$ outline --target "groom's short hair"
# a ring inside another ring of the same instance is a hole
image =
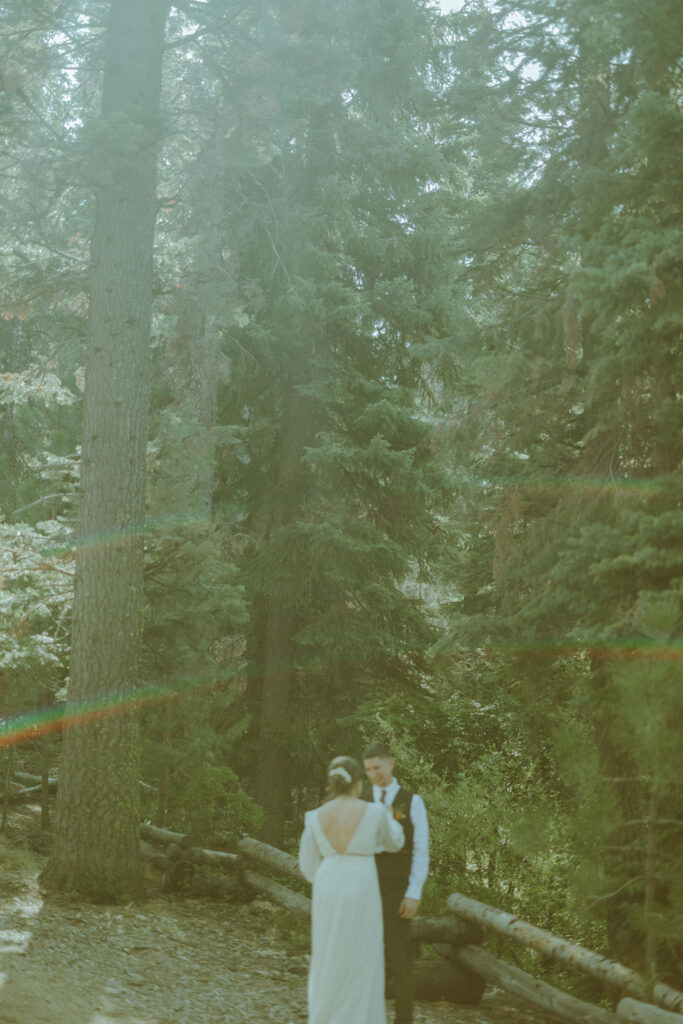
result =
[[[393,757],[389,748],[386,744],[379,742],[373,742],[364,749],[362,756],[363,760],[378,758],[384,759]]]

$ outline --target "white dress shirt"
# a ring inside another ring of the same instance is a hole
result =
[[[414,829],[412,859],[408,885],[404,897],[420,901],[422,889],[428,875],[429,863],[429,832],[426,808],[422,799],[418,794],[413,794],[410,806],[410,818]],[[391,807],[401,786],[393,777],[388,786],[384,789],[385,795],[384,803]],[[373,783],[373,798],[375,802],[381,802],[382,788]]]

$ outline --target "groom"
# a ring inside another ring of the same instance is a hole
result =
[[[394,777],[394,760],[388,747],[381,743],[372,743],[363,751],[363,763],[370,785],[364,795],[366,800],[386,803],[393,811],[393,816],[402,826],[406,839],[404,847],[398,853],[380,853],[376,857],[383,910],[387,978],[392,978],[395,1001],[395,1024],[412,1024],[413,998],[410,923],[417,912],[429,865],[429,842],[427,814],[422,798],[401,787]]]

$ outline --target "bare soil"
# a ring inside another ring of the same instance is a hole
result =
[[[13,846],[11,840],[0,839],[0,1024],[229,1024],[267,1022],[275,1024],[301,1024],[306,1021],[306,979],[309,958],[287,912],[260,900],[245,904],[155,896],[142,906],[108,907],[43,896],[37,881],[44,857],[24,847]],[[527,1012],[502,992],[489,991],[476,1008],[441,1003],[418,1005],[415,1024],[542,1024],[543,1018]]]

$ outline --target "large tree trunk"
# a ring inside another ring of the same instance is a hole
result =
[[[152,295],[152,255],[156,209],[156,169],[166,0],[112,0],[106,35],[102,119],[92,136],[96,200],[90,287],[89,347],[86,370],[79,529],[69,694],[56,815],[55,842],[43,879],[50,888],[73,889],[102,898],[133,897],[143,892],[138,815],[138,727],[134,708],[141,626],[143,537],[148,395],[148,361]]]

